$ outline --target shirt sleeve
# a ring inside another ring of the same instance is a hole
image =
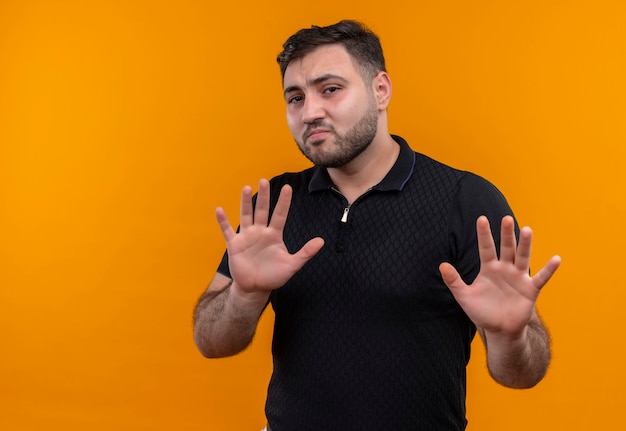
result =
[[[222,259],[217,269],[217,272],[229,278],[232,278],[230,273],[228,259],[228,255],[226,250],[223,255]]]
[[[490,182],[479,176],[468,172],[459,180],[449,216],[449,251],[452,265],[456,268],[464,282],[468,284],[472,283],[480,269],[480,263],[476,230],[476,221],[479,216],[484,215],[488,218],[498,254],[500,246],[500,228],[502,218],[507,215],[514,216],[513,212],[502,193]],[[519,239],[519,226],[515,220],[515,237]]]

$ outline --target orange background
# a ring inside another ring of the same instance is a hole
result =
[[[264,426],[263,403],[270,366],[271,314],[264,315],[254,346],[236,358],[204,360],[192,345],[191,310],[213,274],[224,246],[212,211],[220,204],[235,218],[241,186],[286,171],[307,168],[286,127],[279,75],[274,59],[286,37],[301,27],[329,24],[346,17],[363,20],[381,35],[395,92],[390,109],[390,130],[405,137],[415,149],[456,167],[474,171],[495,183],[507,196],[521,224],[533,226],[536,236],[533,264],[536,269],[553,254],[562,254],[563,266],[541,296],[539,306],[554,338],[554,360],[546,380],[530,391],[513,391],[496,386],[486,375],[482,345],[476,344],[469,369],[468,430],[558,430],[617,429],[622,423],[626,379],[623,311],[626,300],[622,271],[625,214],[626,108],[626,3],[620,0],[503,2],[450,0],[406,2],[320,1],[313,3],[166,1],[1,0],[0,13],[0,430],[256,430]]]

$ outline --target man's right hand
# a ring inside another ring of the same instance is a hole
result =
[[[284,243],[283,232],[290,206],[292,194],[291,186],[286,185],[282,188],[270,221],[270,183],[263,178],[259,183],[255,210],[252,204],[252,190],[250,186],[243,187],[241,201],[240,230],[236,233],[222,208],[217,208],[216,217],[226,242],[232,279],[242,295],[268,293],[282,286],[314,256],[318,253],[325,243],[321,237],[313,238],[294,254],[289,253]]]

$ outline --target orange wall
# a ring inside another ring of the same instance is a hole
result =
[[[493,181],[507,195],[521,223],[531,225],[536,233],[535,268],[556,252],[563,256],[563,267],[541,296],[539,305],[554,337],[554,362],[547,379],[533,390],[520,392],[499,388],[485,373],[483,348],[477,343],[470,368],[468,401],[470,430],[559,430],[616,429],[620,425],[626,384],[623,309],[626,296],[621,269],[624,243],[626,135],[626,8],[623,0],[502,2],[457,0],[377,3],[320,1],[314,3],[255,2],[152,1],[2,0],[0,12],[0,430],[258,430],[263,424],[263,402],[270,364],[271,315],[265,315],[254,346],[236,358],[208,361],[195,352],[191,334],[191,308],[213,274],[224,246],[212,212],[220,204],[235,216],[240,188],[263,177],[309,166],[296,149],[285,124],[279,76],[274,59],[284,39],[298,28],[352,17],[366,21],[382,38],[395,91],[390,110],[392,132],[403,135],[418,150],[457,167],[474,171]]]

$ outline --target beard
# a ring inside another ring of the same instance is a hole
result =
[[[320,121],[309,124],[304,134],[305,137],[310,130],[317,128],[323,128],[330,131],[330,133],[334,139],[331,150],[325,151],[315,151],[317,147],[322,145],[321,141],[318,145],[314,142],[306,144],[303,136],[302,144],[298,142],[298,146],[303,155],[316,165],[327,168],[337,168],[345,165],[353,160],[369,147],[373,141],[377,131],[378,111],[375,104],[370,104],[368,111],[364,114],[354,126],[343,135],[337,133],[333,126]]]

